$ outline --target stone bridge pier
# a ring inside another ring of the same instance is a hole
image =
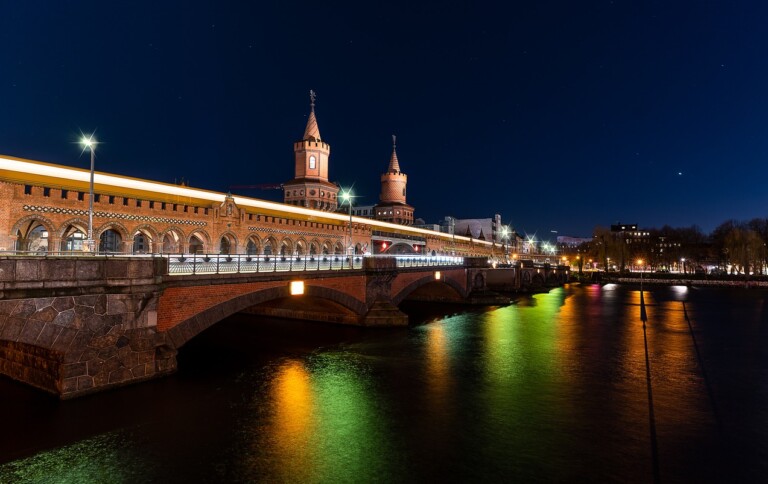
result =
[[[167,335],[156,331],[156,307],[166,261],[159,259],[55,258],[33,257],[25,258],[9,257],[0,260],[0,373],[48,392],[67,398],[131,382],[137,382],[173,372],[176,367],[175,349],[167,344]]]

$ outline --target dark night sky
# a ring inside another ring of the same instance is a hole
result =
[[[409,178],[408,197],[418,216],[434,223],[446,215],[485,218],[497,213],[523,233],[589,236],[594,226],[622,222],[648,227],[698,225],[707,233],[724,220],[767,216],[768,100],[768,1],[703,1],[367,2],[213,1],[159,2],[31,0],[0,4],[0,154],[83,167],[89,163],[76,144],[80,131],[98,130],[97,170],[167,182],[185,178],[195,187],[226,191],[230,185],[280,183],[293,177],[292,143],[302,136],[309,108],[308,89],[318,92],[316,112],[322,137],[331,144],[330,179],[346,187],[352,183],[361,203],[375,203],[391,151],[391,134],[397,134],[400,165]],[[251,191],[242,195],[280,200],[280,191]]]

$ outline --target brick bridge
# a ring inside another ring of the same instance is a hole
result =
[[[66,399],[175,372],[177,350],[193,337],[224,318],[239,312],[367,326],[407,325],[408,319],[396,306],[405,299],[483,304],[507,304],[509,299],[489,290],[488,275],[494,272],[483,258],[467,258],[460,266],[397,267],[394,258],[364,258],[359,269],[288,272],[218,274],[170,274],[168,257],[37,257],[0,257],[0,373]],[[522,281],[522,268],[509,276]],[[303,289],[303,294],[292,294],[292,284]],[[492,279],[499,280],[501,270]]]

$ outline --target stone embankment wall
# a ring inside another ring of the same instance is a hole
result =
[[[95,256],[91,258],[0,258],[0,373],[65,398],[72,397],[157,376],[175,370],[175,351],[167,344],[165,335],[156,331],[156,308],[159,285],[167,261],[150,258],[118,259]]]

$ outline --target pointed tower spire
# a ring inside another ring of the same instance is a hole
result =
[[[315,105],[316,93],[312,90],[310,90],[311,107],[311,111],[309,115],[303,138],[305,140],[319,140],[321,139],[317,122],[314,109],[315,109]]]
[[[400,168],[399,163],[396,152],[396,135],[392,134],[393,146],[393,150],[390,161],[388,171],[394,173],[400,172]]]

